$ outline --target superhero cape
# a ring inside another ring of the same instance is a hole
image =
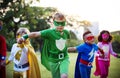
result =
[[[99,68],[98,59],[98,55],[97,57],[96,55],[95,60],[96,69],[94,73],[95,76],[99,76],[101,73]],[[110,51],[109,53],[109,60],[110,58]],[[110,65],[110,60],[109,62],[109,67]]]
[[[47,39],[45,39],[43,45],[41,53],[41,63],[45,66],[47,70],[50,70],[49,62],[48,53],[49,52],[48,47],[49,47],[48,44],[49,44]]]
[[[94,73],[95,76],[99,76],[100,75],[100,71],[98,61],[98,55],[97,57],[96,55],[95,60],[96,69]]]
[[[81,56],[81,54],[79,52],[78,54],[75,67],[74,78],[81,78],[79,65],[80,60]]]
[[[27,78],[41,78],[40,69],[37,57],[34,50],[32,46],[31,46],[29,41],[28,40],[25,44],[24,42],[24,47],[25,45],[28,49],[28,56],[29,66],[29,70],[27,72],[28,76],[27,74]]]

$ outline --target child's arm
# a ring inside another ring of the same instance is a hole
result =
[[[68,52],[75,52],[76,51],[76,47],[68,47],[67,51],[68,49]]]
[[[100,48],[98,46],[98,49],[101,54],[99,54],[99,57],[103,57],[104,59],[104,51]]]
[[[30,34],[26,34],[21,37],[16,41],[21,44],[23,42],[27,39],[29,38],[33,38],[41,36],[41,33],[39,32],[31,32]]]
[[[119,57],[118,54],[113,51],[112,44],[110,42],[110,54],[114,56],[115,57]]]

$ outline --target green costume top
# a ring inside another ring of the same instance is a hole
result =
[[[44,41],[42,50],[41,55],[41,63],[49,70],[50,69],[49,66],[49,61],[56,62],[58,62],[65,59],[65,58],[69,58],[68,55],[67,51],[66,40],[70,38],[70,35],[68,31],[67,30],[63,30],[63,34],[61,36],[61,33],[55,29],[48,29],[46,30],[40,31],[41,35],[41,37]]]

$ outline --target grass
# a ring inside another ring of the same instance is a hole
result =
[[[113,58],[115,57],[111,56],[111,61],[109,70],[109,74],[108,78],[120,78],[120,66],[119,68],[120,62],[120,57],[119,59],[117,58]],[[77,56],[77,53],[69,53],[70,59],[69,73],[69,77],[67,78],[74,78],[74,72],[75,64]],[[41,78],[52,78],[51,75],[51,73],[47,70],[46,69],[43,65],[42,66],[40,62]],[[12,78],[13,68],[13,63],[10,63],[10,64],[6,66],[6,67],[7,72],[6,70],[7,78]],[[91,78],[96,78],[93,74],[93,73],[95,69],[95,64],[93,61],[93,66],[91,76]],[[40,55],[38,51],[37,54],[39,61],[40,61]],[[7,55],[9,56],[9,51]]]

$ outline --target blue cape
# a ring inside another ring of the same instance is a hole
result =
[[[75,68],[74,78],[81,78],[80,73],[79,63],[81,56],[81,54],[79,52],[77,58]]]

